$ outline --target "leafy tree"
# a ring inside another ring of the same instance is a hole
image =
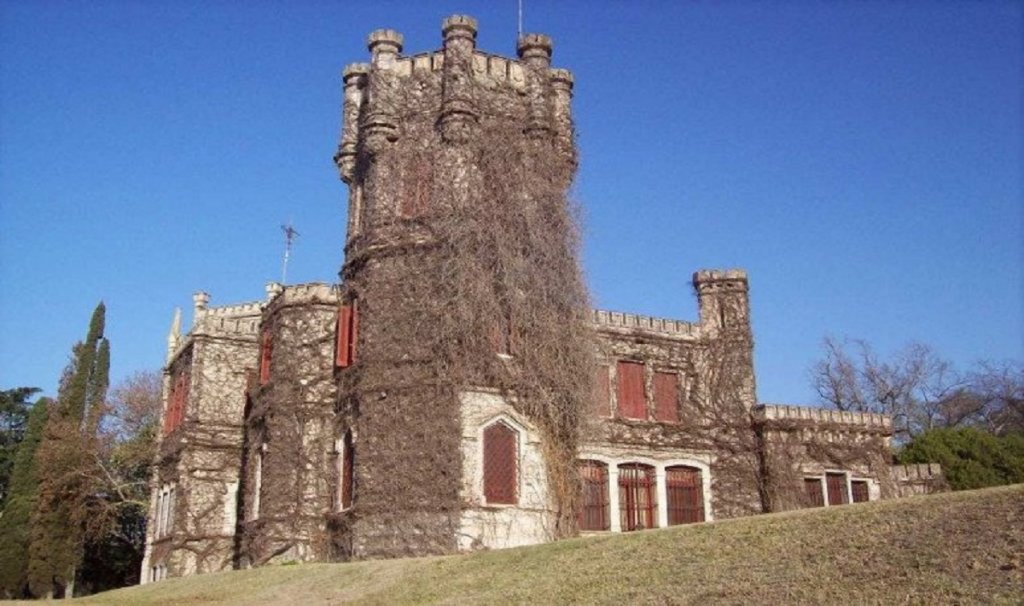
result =
[[[42,397],[30,410],[24,436],[19,445],[11,476],[11,491],[0,518],[0,564],[0,594],[10,598],[27,597],[27,557],[29,545],[29,521],[37,499],[38,481],[36,454],[53,401]]]
[[[28,560],[28,578],[31,592],[38,596],[50,596],[63,592],[66,597],[73,596],[77,570],[82,560],[87,526],[91,520],[90,503],[97,490],[93,469],[97,445],[96,433],[102,414],[109,378],[109,342],[104,338],[105,306],[101,301],[93,313],[85,341],[74,345],[72,359],[63,376],[55,409],[46,424],[38,451],[39,494],[30,522],[30,538]]]
[[[0,510],[4,506],[9,490],[10,475],[15,461],[16,452],[25,432],[30,409],[29,398],[41,390],[31,387],[19,387],[11,389],[0,391]]]
[[[941,464],[948,482],[954,490],[969,489],[998,485],[1024,482],[1024,434],[1010,434],[1000,437],[976,428],[946,428],[930,430],[915,438],[902,449],[898,456],[900,463],[928,463],[937,462]]]

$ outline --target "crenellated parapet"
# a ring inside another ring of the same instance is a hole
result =
[[[678,320],[621,312],[600,310],[594,309],[591,316],[593,324],[598,331],[611,334],[643,332],[671,338],[695,339],[701,336],[700,327],[693,323]]]
[[[263,316],[267,318],[283,308],[299,306],[320,305],[328,305],[333,306],[338,304],[340,300],[340,288],[336,285],[318,282],[307,283],[284,286],[263,308]]]
[[[761,404],[755,408],[755,418],[765,425],[792,428],[799,427],[822,428],[833,428],[841,430],[876,434],[887,436],[892,434],[891,416],[873,413],[845,411],[789,405],[769,404]]]

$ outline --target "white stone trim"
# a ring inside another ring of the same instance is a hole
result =
[[[663,459],[646,456],[631,456],[627,455],[611,456],[597,452],[582,451],[578,456],[578,461],[589,460],[601,462],[607,466],[609,510],[609,531],[614,532],[622,532],[619,505],[618,466],[625,464],[639,464],[651,466],[655,471],[657,502],[657,528],[668,528],[668,497],[666,475],[668,467],[683,466],[695,468],[701,472],[701,484],[705,523],[714,520],[711,495],[711,472],[709,463],[696,458],[686,457],[667,458]]]

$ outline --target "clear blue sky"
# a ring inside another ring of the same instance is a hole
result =
[[[688,277],[699,267],[744,267],[750,274],[760,400],[813,403],[806,376],[825,335],[862,337],[887,353],[912,340],[924,341],[963,368],[980,359],[1024,359],[1024,211],[1022,207],[1023,10],[1019,2],[576,2],[525,0],[525,29],[554,36],[556,65],[574,71],[581,168],[574,193],[584,208],[584,263],[595,302],[600,307],[685,319],[697,317]],[[260,299],[266,281],[280,278],[283,243],[279,225],[291,218],[300,232],[288,281],[335,281],[342,254],[346,193],[331,160],[340,130],[341,67],[366,58],[366,34],[384,26],[402,31],[410,54],[440,47],[440,21],[450,13],[469,13],[480,20],[480,48],[514,55],[516,0],[448,2],[50,2],[5,0],[0,9],[0,388],[36,384],[52,395],[72,344],[83,337],[91,309],[100,298],[107,302],[114,380],[136,370],[160,368],[173,307],[190,308],[193,290],[208,290],[215,305]]]

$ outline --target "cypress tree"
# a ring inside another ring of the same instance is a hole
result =
[[[95,434],[102,413],[109,377],[109,344],[103,336],[105,320],[105,306],[101,301],[93,313],[85,341],[74,345],[72,359],[62,380],[55,412],[46,423],[38,455],[39,492],[31,518],[27,576],[31,592],[37,596],[51,596],[62,590],[67,598],[73,595],[76,572],[82,560],[89,500],[94,488],[92,469],[94,464]]]
[[[27,597],[27,560],[29,544],[29,521],[37,500],[38,482],[36,455],[53,402],[50,398],[40,398],[31,409],[24,436],[18,448],[11,476],[9,496],[0,519],[0,544],[3,548],[0,552],[0,594],[10,598]]]

